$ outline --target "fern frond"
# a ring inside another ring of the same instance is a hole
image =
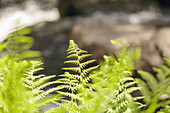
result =
[[[64,70],[76,72],[80,73],[81,72],[81,68],[79,67],[69,67],[65,68],[61,68]]]
[[[76,60],[71,60],[63,62],[66,64],[67,63],[74,64],[78,65],[80,63]]]
[[[70,54],[72,55],[68,55],[67,58],[78,58],[78,55],[76,54]]]
[[[141,88],[141,93],[142,93],[144,97],[144,101],[147,103],[145,108],[146,110],[146,112],[150,112],[152,110],[153,110],[152,112],[155,112],[156,110],[157,109],[165,106],[170,104],[170,102],[165,104],[162,104],[167,101],[165,100],[163,100],[158,103],[157,104],[158,98],[155,97],[158,96],[158,97],[165,94],[166,96],[167,94],[169,99],[170,95],[169,93],[170,87],[169,88],[170,83],[170,66],[162,65],[160,65],[159,68],[153,68],[154,71],[157,72],[156,77],[153,75],[147,72],[142,71],[138,71],[138,72],[146,82],[146,84],[143,80],[139,79],[136,79],[139,87]],[[166,58],[164,58],[167,63],[170,61]],[[153,107],[155,109],[152,109]]]
[[[86,58],[91,56],[93,54],[87,54],[79,56],[78,60],[79,58],[79,61],[81,61]]]
[[[24,75],[26,76],[23,78],[24,84],[24,86],[29,89],[29,94],[34,98],[32,99],[35,103],[38,102],[37,104],[37,105],[35,106],[40,105],[39,102],[38,101],[42,100],[42,99],[46,98],[46,96],[58,90],[59,90],[63,89],[59,87],[52,88],[45,90],[43,89],[49,87],[51,85],[59,83],[60,82],[55,81],[47,82],[48,81],[52,78],[56,77],[54,76],[56,75],[46,76],[42,74],[38,75],[35,75],[35,73],[41,70],[42,70],[44,69],[40,66],[43,64],[41,61],[30,61],[29,63],[29,67],[26,69]],[[48,100],[43,103],[41,103],[42,106],[42,104],[46,104],[49,101],[51,100]]]
[[[82,100],[80,96],[77,95],[72,93],[66,92],[56,91],[59,93],[66,96],[71,97],[71,98],[77,100],[75,99]]]
[[[83,68],[87,66],[89,64],[96,62],[96,60],[88,60],[90,61],[86,61],[80,64],[80,67]]]
[[[26,84],[32,86],[29,88],[33,89],[31,88],[36,88],[37,87],[41,84],[50,79],[55,77],[55,75],[51,76],[45,76],[45,74],[42,78],[42,75],[40,79],[40,77],[32,77],[34,80],[32,81],[28,80],[32,78],[30,77],[25,78],[25,80],[24,80]],[[38,80],[35,80],[35,78],[37,79],[38,78]],[[33,81],[34,81],[34,82],[33,83]],[[53,81],[53,83],[54,83],[54,82]],[[48,84],[49,84],[49,83],[48,82]]]
[[[145,102],[148,104],[151,100],[152,93],[148,87],[145,83],[145,82],[140,79],[136,79],[137,83],[137,84],[140,88],[142,94],[143,94]]]
[[[44,98],[51,93],[61,89],[63,89],[59,87],[45,90],[43,89],[46,88],[50,85],[58,83],[57,81],[47,82],[50,79],[55,77],[55,75],[50,76],[46,76],[42,74],[40,75],[35,75],[36,72],[43,70],[43,68],[41,68],[42,62],[40,61],[31,61],[33,58],[34,60],[40,56],[40,52],[36,51],[30,51],[29,49],[32,47],[33,43],[33,38],[25,35],[31,32],[29,28],[22,28],[19,26],[17,26],[14,31],[9,36],[6,42],[1,44],[0,45],[0,52],[4,50],[6,50],[7,51],[4,57],[0,59],[0,108],[0,112],[5,113],[37,113],[38,111],[38,107],[41,105],[44,105],[55,100],[57,102],[60,98],[56,96],[54,99],[45,99],[47,101],[41,101],[40,105],[40,99],[44,99]]]
[[[71,40],[70,43],[68,50],[67,49],[69,56],[68,54],[67,58],[77,58],[74,60],[69,60],[64,62],[66,63],[75,64],[78,66],[76,67],[72,67],[62,68],[67,71],[71,71],[79,73],[79,76],[87,77],[86,75],[91,71],[98,68],[97,67],[97,66],[92,67],[85,69],[84,69],[87,65],[92,63],[96,61],[97,60],[90,60],[83,62],[81,62],[83,59],[88,57],[92,55],[91,54],[87,54],[87,52],[78,48],[78,46],[73,42],[75,41]],[[82,78],[81,80],[83,80]]]
[[[14,58],[19,61],[25,59],[35,59],[39,57],[40,57],[41,53],[38,51],[32,51],[28,50],[33,46],[33,41],[34,41],[32,37],[26,36],[26,35],[30,33],[30,29],[28,28],[22,28],[22,27],[17,25],[14,29],[14,32],[11,33],[8,38],[5,44],[6,44],[6,48],[9,56],[12,58]]]
[[[126,95],[130,95],[131,93],[135,91],[140,90],[140,88],[135,86],[136,85],[136,81],[131,77],[130,77],[132,74],[131,69],[133,69],[129,63],[129,58],[127,55],[124,44],[121,42],[117,41],[116,43],[118,43],[122,45],[122,50],[119,55],[118,60],[117,60],[112,56],[104,56],[104,62],[100,67],[98,71],[92,72],[94,73],[90,76],[94,85],[90,86],[94,88],[96,92],[94,97],[96,101],[97,100],[101,100],[95,102],[102,102],[93,106],[95,106],[99,105],[98,108],[103,108],[105,112],[118,113],[123,113],[129,111],[134,111],[134,109],[138,109],[140,107],[139,106],[135,108],[131,107],[128,106],[137,101],[134,99],[132,99],[134,102],[128,101],[128,98],[127,100]],[[103,104],[104,102],[104,106],[100,106],[99,104]],[[98,112],[101,110],[97,109],[95,110]],[[102,100],[106,100],[108,102],[106,102]],[[95,96],[98,95],[100,96]]]
[[[83,50],[77,52],[78,54],[82,54],[89,53],[87,51]]]
[[[39,108],[39,107],[43,107],[42,108],[46,105],[50,103],[53,103],[54,101],[55,104],[60,102],[57,101],[59,101],[63,98],[59,95],[51,95],[41,100],[39,100],[37,105],[35,106]]]
[[[77,74],[74,74],[74,75],[67,72],[66,73],[62,75],[58,75],[61,77],[65,77],[71,79],[80,80],[82,77]]]
[[[140,90],[140,88],[138,87],[133,87],[129,88],[125,91],[129,94],[135,91]]]
[[[96,65],[98,66],[94,66],[84,70],[84,73],[88,73],[98,68],[100,66]]]
[[[157,82],[156,78],[153,77],[153,75],[147,72],[141,71],[139,69],[138,73],[142,76],[142,78],[146,80],[149,86],[152,90],[153,92],[157,90],[158,86],[158,82]]]
[[[31,102],[31,97],[24,86],[23,87],[23,82],[22,78],[24,77],[24,73],[27,68],[29,65],[29,63],[25,61],[16,62],[16,61],[8,59],[5,59],[8,61],[5,61],[6,65],[5,67],[1,67],[1,71],[3,71],[4,75],[3,73],[2,85],[0,85],[0,105],[1,107],[0,112],[28,112],[26,113],[36,112],[38,109],[33,105],[35,105],[32,100]],[[29,110],[30,109],[32,110]]]
[[[71,101],[62,100],[62,103],[64,103],[59,106],[62,108],[63,108],[71,113],[71,112],[76,111],[76,112],[80,110],[81,112],[81,107],[84,108],[84,104],[85,104],[84,100],[86,99],[85,94],[87,97],[88,93],[86,93],[93,90],[89,88],[91,86],[88,82],[90,81],[90,77],[88,75],[90,72],[98,68],[98,66],[88,67],[90,68],[86,67],[90,64],[95,62],[97,60],[89,60],[85,61],[84,59],[92,55],[87,53],[89,52],[80,49],[74,42],[73,40],[70,40],[69,48],[68,48],[67,52],[68,57],[67,55],[68,60],[63,63],[68,64],[74,65],[70,67],[67,67],[61,68],[66,71],[63,75],[59,75],[61,78],[56,81],[62,85],[56,86],[59,87],[62,89],[66,89],[69,91],[65,92],[61,90],[57,90],[56,92],[62,95],[64,96],[62,97],[70,97],[71,99]],[[79,104],[79,105],[76,104],[80,103]],[[63,106],[63,105],[65,105],[67,106]],[[74,74],[71,73],[76,73]]]
[[[165,57],[163,59],[166,63],[169,67],[170,65],[170,59],[169,59]]]
[[[7,44],[8,43],[0,43],[0,52],[4,50],[6,48]]]
[[[34,94],[38,94],[34,96],[35,101],[36,100],[39,100],[43,98],[44,98],[51,93],[61,89],[60,87],[54,87],[56,88],[51,88],[45,91],[41,90],[33,90],[33,94],[36,93]]]

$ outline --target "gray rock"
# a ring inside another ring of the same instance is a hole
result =
[[[155,37],[154,37],[149,41],[144,44],[143,44],[142,48],[143,52],[142,50],[142,56],[143,60],[152,66],[156,66],[156,67],[163,63],[162,57],[165,57],[170,58],[170,27],[168,28],[162,28],[155,33]]]
[[[170,58],[170,27],[166,27],[161,29],[160,29],[156,36],[156,43],[155,41],[156,46],[160,53],[160,55],[165,57]]]
[[[153,25],[134,25],[127,22],[122,22],[115,20],[110,16],[107,16],[103,17],[105,18],[92,16],[92,17],[81,18],[77,19],[75,23],[72,28],[71,37],[79,46],[79,47],[88,51],[88,52],[92,53],[94,58],[101,59],[104,54],[110,54],[114,53],[119,50],[120,50],[120,46],[113,46],[110,42],[110,40],[113,40],[119,38],[130,44],[130,48],[132,48],[141,47],[142,51],[141,57],[141,61],[137,67],[139,69],[143,69],[147,71],[151,71],[153,66],[158,66],[163,63],[162,57],[165,57],[170,58],[170,51],[169,53],[170,45],[170,28],[163,28],[165,27],[160,28],[160,29]]]
[[[88,17],[90,18],[78,19],[77,22],[73,25],[72,30],[71,39],[75,40],[79,45],[82,48],[88,49],[88,51],[93,53],[95,57],[99,56],[105,53],[113,53],[116,48],[113,48],[113,46],[110,42],[110,40],[114,40],[115,39],[120,38],[129,43],[134,47],[141,46],[142,42],[144,42],[148,41],[154,36],[155,30],[154,26],[134,25],[129,24],[125,23],[120,23],[115,21],[111,19],[100,19],[92,18]]]

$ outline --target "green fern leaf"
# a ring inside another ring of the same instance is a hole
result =
[[[31,31],[30,28],[22,28],[22,26],[18,26],[18,25],[14,28],[14,32],[11,33],[7,39],[7,40],[4,44],[4,48],[5,46],[8,53],[8,55],[12,58],[16,58],[16,60],[21,61],[19,60],[28,59],[35,59],[40,57],[41,53],[38,51],[32,51],[28,50],[33,46],[33,41],[34,41],[32,37],[26,36]]]
[[[169,67],[170,65],[170,59],[169,59],[165,57],[163,58],[165,62],[166,62]]]
[[[170,82],[170,68],[168,66],[164,65],[160,65],[159,68],[153,68],[154,71],[157,72],[156,77],[155,76],[147,72],[142,71],[138,71],[141,75],[144,80],[146,80],[146,84],[143,80],[137,79],[138,85],[141,89],[141,93],[143,94],[145,102],[147,103],[145,107],[144,108],[146,109],[145,112],[155,112],[156,110],[161,108],[166,109],[165,106],[169,105],[170,103],[166,99],[158,102],[159,97],[161,97],[161,95],[167,95],[169,99],[170,93],[169,95],[170,86],[169,88]],[[168,59],[164,58],[166,61],[167,63],[168,61]],[[157,80],[156,78],[157,76]]]
[[[138,72],[142,77],[143,78],[146,80],[149,86],[152,90],[152,91],[156,91],[158,87],[158,82],[157,81],[150,73],[142,71],[138,71]]]
[[[86,99],[85,94],[87,97],[88,93],[86,92],[92,91],[91,87],[89,86],[91,86],[88,82],[90,81],[90,77],[88,75],[90,72],[98,68],[98,66],[94,66],[89,68],[85,67],[88,66],[90,64],[95,62],[97,60],[90,60],[84,61],[84,59],[92,55],[90,54],[88,54],[87,51],[82,50],[78,48],[78,47],[74,42],[73,40],[70,40],[69,48],[68,48],[67,52],[68,57],[67,55],[68,60],[63,63],[68,64],[74,65],[70,67],[67,67],[61,68],[66,71],[63,75],[60,75],[61,78],[56,81],[61,84],[59,87],[62,89],[68,89],[69,92],[65,92],[57,90],[56,92],[62,95],[64,96],[62,97],[70,97],[71,99],[71,101],[66,101],[62,100],[63,103],[64,104],[59,106],[62,107],[66,110],[70,112],[70,113],[76,111],[76,112],[80,110],[81,112],[81,107],[84,108],[85,106],[85,102],[84,102]],[[79,106],[76,104],[81,103]],[[72,72],[76,74],[71,74]],[[62,106],[65,105],[67,106]],[[87,103],[86,104],[87,106]]]
[[[136,80],[138,84],[138,86],[142,89],[140,89],[142,94],[143,94],[145,98],[144,99],[147,104],[151,101],[151,97],[153,94],[152,93],[147,86],[144,81],[140,80],[141,79],[136,79]]]

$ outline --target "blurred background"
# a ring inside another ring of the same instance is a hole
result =
[[[71,38],[78,44],[80,48],[88,51],[88,52],[93,54],[93,57],[99,60],[101,59],[105,53],[106,55],[111,54],[119,50],[121,48],[113,46],[109,41],[119,38],[123,39],[125,42],[130,43],[130,48],[141,47],[142,52],[141,55],[141,60],[136,67],[138,69],[142,69],[146,71],[152,72],[152,66],[158,66],[164,63],[162,57],[170,58],[170,0],[0,0],[0,42],[4,41],[7,38],[13,27],[16,19],[20,19],[21,24],[24,26],[28,26],[32,28],[32,33],[29,35],[34,37],[35,41],[34,47],[32,49],[41,51],[44,59],[45,65],[45,74],[48,75],[55,74],[57,75],[62,73],[61,68],[63,67],[63,63],[66,59],[66,51],[68,47],[68,43]]]

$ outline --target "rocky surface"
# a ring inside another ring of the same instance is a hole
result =
[[[121,38],[126,41],[126,42],[131,44],[131,46],[135,47],[139,46],[144,42],[148,41],[153,37],[155,32],[155,28],[152,26],[137,25],[133,25],[126,23],[122,23],[115,21],[111,18],[109,17],[104,19],[100,18],[94,18],[88,17],[90,18],[81,18],[76,21],[72,28],[72,30],[71,39],[75,40],[79,45],[80,47],[84,49],[88,49],[89,52],[94,53],[94,56],[97,57],[102,55],[106,53],[113,53],[116,48],[114,49],[111,43],[110,44],[110,40],[115,40],[113,39]]]
[[[164,57],[170,58],[170,27],[165,27],[161,29],[160,29],[156,36],[156,40],[155,38],[156,42],[155,43],[157,48],[160,53],[161,56],[166,56]]]
[[[152,24],[142,24],[144,23],[137,24],[133,24],[129,23],[126,21],[122,21],[121,17],[120,20],[113,19],[113,18],[114,17],[105,15],[104,18],[99,16],[96,16],[92,15],[94,16],[83,18],[78,18],[74,24],[73,25],[71,33],[71,39],[75,40],[81,48],[86,50],[93,54],[94,58],[101,59],[104,54],[109,54],[113,53],[118,50],[120,50],[120,48],[116,46],[113,46],[110,42],[110,40],[113,40],[119,38],[123,40],[131,45],[130,48],[142,47],[141,48],[142,50],[140,66],[138,66],[138,69],[143,69],[151,72],[153,66],[158,66],[163,63],[164,63],[162,59],[164,57],[170,58],[170,29],[169,24],[166,24],[166,27],[162,25],[162,26],[157,27],[159,26]]]
[[[170,29],[169,24],[166,20],[164,24],[145,24],[142,20],[141,23],[135,24],[130,22],[125,19],[125,17],[129,18],[132,14],[125,16],[121,16],[117,17],[114,15],[118,15],[118,13],[114,14],[107,15],[103,14],[96,14],[96,13],[92,15],[87,17],[80,17],[82,16],[71,18],[63,18],[57,22],[50,22],[43,24],[39,24],[33,27],[33,31],[32,35],[35,39],[36,42],[34,48],[42,51],[45,62],[46,74],[53,74],[62,73],[61,68],[65,59],[66,55],[66,48],[67,50],[69,40],[72,39],[78,44],[81,49],[84,49],[93,54],[93,58],[102,59],[104,54],[112,54],[120,50],[120,46],[115,46],[110,43],[110,40],[113,40],[119,38],[130,44],[130,48],[141,47],[142,51],[141,57],[141,61],[137,67],[138,69],[142,69],[151,72],[153,66],[158,66],[163,63],[162,57],[170,58],[170,53],[169,49],[170,41]],[[148,23],[149,21],[154,22],[149,19],[145,19],[145,22]],[[154,21],[158,21],[159,19],[154,18]]]
[[[163,64],[163,62],[162,58],[165,57],[170,58],[170,27],[165,27],[158,29],[156,33],[155,32],[155,36],[152,39],[141,46],[142,48],[142,56],[143,66],[142,66],[146,71],[148,66],[146,65],[155,66],[160,66],[158,65]]]
[[[14,14],[17,8],[21,9],[20,14],[29,15],[29,17],[36,17],[42,19],[42,21],[30,20],[34,23],[27,25],[32,25],[33,31],[30,35],[35,38],[35,44],[33,48],[34,49],[42,51],[45,63],[45,74],[58,74],[62,73],[61,68],[65,59],[66,55],[66,50],[68,46],[69,39],[73,39],[78,44],[81,49],[84,49],[93,54],[94,58],[101,59],[104,54],[111,54],[121,49],[119,46],[113,46],[109,41],[115,39],[120,38],[126,42],[131,44],[130,48],[142,47],[142,57],[139,68],[150,71],[152,66],[157,66],[163,63],[162,57],[166,57],[170,58],[170,51],[169,53],[170,45],[170,14],[163,14],[161,6],[165,5],[164,0],[122,0],[74,0],[74,2],[70,0],[29,0],[29,2],[25,0],[0,0],[0,15],[1,13],[0,21],[1,21],[0,25],[5,26],[10,26],[1,20],[6,20],[6,22],[10,23],[11,19],[8,15]],[[61,17],[59,21],[59,16],[55,19],[53,19],[54,16],[50,15],[44,15],[50,11],[54,11],[58,6],[62,19]],[[48,20],[45,18],[52,18],[51,22],[44,22]],[[35,5],[38,5],[38,10],[33,10]],[[14,6],[14,9],[7,9],[8,6]],[[0,28],[4,28],[0,31],[2,32],[5,30],[5,27],[0,27]],[[9,13],[5,13],[4,11],[9,11]],[[170,5],[166,2],[166,6]],[[6,18],[2,18],[4,14]],[[27,21],[29,18],[25,17]],[[32,9],[30,11],[26,9]],[[18,15],[23,17],[23,15]],[[168,11],[168,7],[166,10]]]

